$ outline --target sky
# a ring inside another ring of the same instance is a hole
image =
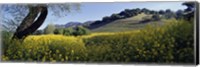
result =
[[[46,19],[43,24],[39,29],[44,29],[47,25],[51,23],[54,24],[65,24],[72,21],[79,22],[84,22],[89,21],[100,20],[105,16],[109,16],[113,14],[114,13],[118,13],[126,9],[131,9],[138,8],[143,9],[141,8],[146,8],[150,10],[164,10],[169,9],[173,11],[178,11],[176,10],[182,9],[182,10],[186,8],[187,7],[182,5],[183,2],[118,2],[110,3],[106,2],[108,3],[103,2],[99,3],[88,3],[90,2],[86,3],[87,2],[83,3],[80,3],[80,10],[78,11],[74,11],[67,14],[67,16],[61,17],[57,17],[50,14],[49,13]],[[52,10],[48,11],[51,12],[51,11]]]

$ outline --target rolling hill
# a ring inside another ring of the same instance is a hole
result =
[[[76,27],[82,25],[82,23],[80,22],[69,22],[65,24],[59,24],[61,25],[56,24],[55,27],[58,28],[63,28]]]
[[[94,29],[91,29],[92,32],[119,32],[138,29],[144,28],[146,25],[150,24],[153,24],[158,23],[159,25],[163,24],[164,19],[163,19],[159,21],[147,21],[149,22],[142,23],[142,19],[143,21],[145,17],[150,17],[153,15],[149,15],[142,13],[140,14],[139,14],[136,16],[131,17],[129,18],[116,20],[112,22],[110,22],[107,24]]]
[[[73,27],[82,26],[87,28],[93,32],[120,32],[132,30],[145,28],[144,27],[147,25],[152,24],[159,24],[159,26],[163,24],[164,23],[163,21],[167,19],[175,18],[175,16],[168,16],[173,14],[174,13],[169,11],[167,12],[162,12],[161,10],[161,12],[145,9],[125,9],[125,10],[118,13],[113,13],[113,14],[109,16],[105,16],[100,20],[87,21],[82,23],[78,22],[79,23],[75,22],[68,23],[64,25],[57,25],[57,28],[61,28],[60,27],[64,28]]]

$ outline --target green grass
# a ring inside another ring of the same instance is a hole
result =
[[[96,29],[93,29],[92,32],[121,32],[133,30],[141,29],[148,25],[149,24],[153,24],[151,25],[158,23],[156,24],[162,25],[163,25],[163,24],[165,21],[165,19],[163,19],[159,21],[151,21],[147,23],[138,23],[142,20],[144,20],[141,18],[149,16],[150,18],[151,16],[152,15],[147,15],[143,13],[141,14],[140,14],[136,16],[124,19],[117,20],[105,25],[100,27]]]

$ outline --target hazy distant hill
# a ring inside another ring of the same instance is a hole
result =
[[[84,26],[88,26],[96,21],[87,21],[83,23]]]
[[[56,24],[55,27],[58,28],[65,28],[74,27],[82,25],[82,23],[80,22],[69,22],[63,25],[61,23],[60,25]]]

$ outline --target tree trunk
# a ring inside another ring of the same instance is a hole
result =
[[[38,7],[34,7],[36,8],[32,10],[34,11],[29,11],[29,14],[25,17],[23,21],[17,29],[17,30],[14,34],[13,38],[21,39],[31,34],[37,30],[43,23],[47,16],[48,12],[48,10],[46,6],[36,6]],[[40,12],[40,14],[39,17],[37,17],[37,16]],[[35,15],[36,13],[37,15],[35,17]],[[35,21],[36,18],[38,19],[36,20]]]
[[[18,32],[22,31],[32,24],[39,13],[39,7],[35,7],[31,6],[29,8],[29,12],[27,16],[25,17],[20,25],[16,30],[16,32]]]

